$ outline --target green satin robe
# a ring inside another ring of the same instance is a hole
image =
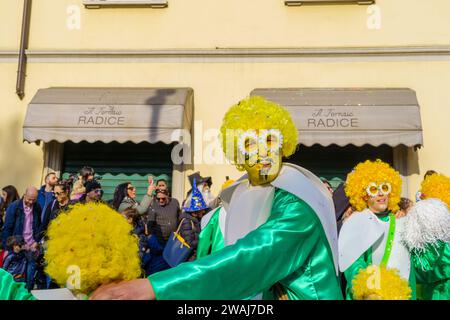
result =
[[[36,300],[32,294],[25,288],[25,284],[14,281],[14,279],[11,274],[4,270],[0,268],[0,300]]]
[[[412,256],[417,278],[417,298],[423,300],[450,300],[450,251],[449,244],[440,242],[434,247],[430,247],[423,253],[412,252]]]
[[[219,207],[212,212],[212,216],[209,221],[207,225],[202,229],[200,234],[197,249],[197,259],[208,255],[221,249],[225,246],[225,242],[219,225],[219,215],[221,208]]]
[[[192,262],[183,263],[176,267],[152,275],[148,278],[152,285],[157,299],[163,300],[174,299],[221,299],[225,300],[248,299],[262,292],[264,299],[275,299],[274,293],[270,288],[279,281],[286,291],[289,299],[343,299],[333,262],[332,253],[320,221],[310,206],[294,195],[280,189],[276,189],[270,215],[266,222],[235,243]],[[217,232],[218,221],[216,221],[216,229],[211,231]]]
[[[358,273],[362,269],[364,269],[371,265],[372,265],[372,248],[369,248],[366,252],[357,259],[344,273],[345,278],[347,282],[346,291],[346,300],[353,300],[352,293],[352,280]],[[408,281],[409,281],[409,285],[412,291],[411,300],[416,300],[416,281],[412,258],[411,256],[411,268]],[[388,213],[382,215],[378,214],[376,215],[380,220],[385,221],[389,221]]]

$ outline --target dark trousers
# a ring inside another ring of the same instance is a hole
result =
[[[29,290],[33,290],[36,283],[38,289],[45,289],[45,275],[42,267],[39,262],[41,258],[40,252],[36,251],[32,251],[26,250],[25,255],[27,260],[26,283],[26,288]]]

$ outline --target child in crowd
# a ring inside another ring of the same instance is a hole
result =
[[[12,249],[5,258],[3,265],[3,269],[13,275],[15,281],[20,282],[26,282],[26,277],[27,261],[24,252],[24,247],[25,243],[23,237],[19,236],[10,236],[7,241],[7,247]]]
[[[144,217],[140,215],[137,209],[131,207],[124,210],[122,214],[133,228],[133,233],[138,237],[139,241],[139,254],[141,258],[141,264],[143,269],[145,270],[145,266],[150,258],[150,250],[147,245],[148,241],[148,231],[146,222]]]

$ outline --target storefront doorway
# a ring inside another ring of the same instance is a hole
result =
[[[76,174],[81,168],[86,165],[94,168],[97,175],[101,177],[100,182],[104,191],[103,200],[112,200],[115,188],[119,184],[125,182],[131,182],[137,189],[137,200],[140,201],[147,191],[148,182],[147,177],[152,176],[155,181],[155,185],[158,179],[164,179],[168,181],[170,191],[172,184],[172,163],[170,157],[173,145],[167,145],[163,143],[151,144],[146,142],[135,144],[130,142],[122,144],[116,142],[108,143],[97,142],[93,143],[82,142],[80,143],[66,142],[64,146],[62,172],[63,179],[67,179],[72,174]]]

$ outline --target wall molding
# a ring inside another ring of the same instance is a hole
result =
[[[235,48],[189,49],[143,50],[27,50],[28,62],[134,62],[139,61],[161,62],[221,62],[270,61],[328,61],[359,61],[398,60],[402,61],[413,60],[450,60],[450,46],[397,46],[393,47],[332,47],[326,48],[322,47],[310,48]],[[18,59],[18,51],[0,51],[0,62],[10,62]]]

